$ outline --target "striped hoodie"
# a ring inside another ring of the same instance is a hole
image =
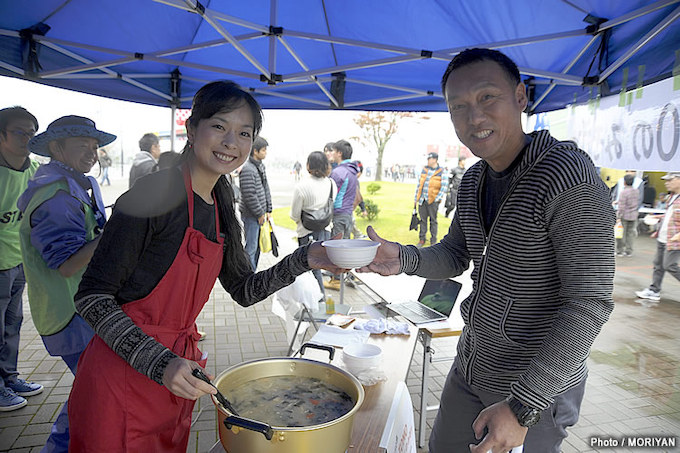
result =
[[[465,173],[458,192],[458,208],[448,233],[439,244],[419,250],[413,246],[401,246],[401,267],[404,272],[434,279],[443,279],[461,274],[473,262],[473,291],[460,305],[465,324],[458,346],[457,360],[462,374],[469,384],[482,390],[505,395],[511,394],[530,407],[545,409],[553,402],[555,396],[577,385],[587,375],[586,360],[593,342],[613,308],[614,246],[613,229],[615,218],[606,186],[599,177],[590,158],[573,143],[556,141],[546,130],[531,133],[532,140],[512,177],[509,189],[487,236],[481,214],[481,193],[488,164],[481,160]]]

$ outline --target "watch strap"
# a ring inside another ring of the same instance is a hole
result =
[[[516,417],[520,425],[524,427],[529,427],[534,425],[540,420],[540,410],[528,407],[512,395],[509,395],[505,400]]]

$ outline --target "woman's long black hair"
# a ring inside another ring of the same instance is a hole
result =
[[[263,117],[261,108],[257,102],[249,93],[233,82],[224,80],[209,83],[203,86],[194,96],[191,115],[187,120],[187,127],[197,127],[200,120],[207,119],[220,112],[232,112],[245,104],[250,107],[254,121],[253,138],[257,136],[261,130]],[[218,210],[221,231],[225,236],[225,250],[230,252],[223,255],[222,272],[235,273],[240,276],[251,272],[251,266],[242,244],[242,228],[236,217],[234,193],[230,183],[226,177],[222,176],[218,180],[214,189]],[[187,142],[179,159],[179,165],[188,160],[193,150],[192,146]]]

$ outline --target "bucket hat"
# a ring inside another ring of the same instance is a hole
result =
[[[90,137],[97,140],[99,147],[105,146],[115,140],[117,136],[97,129],[94,122],[88,118],[74,115],[68,115],[60,118],[49,124],[46,131],[35,136],[28,144],[29,149],[32,153],[43,156],[50,157],[48,144],[52,141],[64,138],[75,137]]]

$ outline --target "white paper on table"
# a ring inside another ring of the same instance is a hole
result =
[[[352,343],[365,343],[370,336],[370,332],[352,329],[344,329],[339,327],[322,324],[319,329],[309,341],[313,343],[328,345],[339,347],[344,347]]]

